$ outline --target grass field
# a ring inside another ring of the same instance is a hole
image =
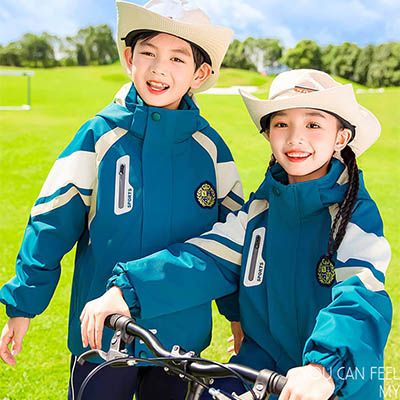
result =
[[[49,70],[36,70],[32,82],[32,111],[0,111],[0,285],[14,275],[14,264],[31,208],[54,161],[61,151],[69,142],[80,125],[111,101],[115,93],[126,80],[118,65],[104,67],[70,68],[61,68]],[[387,276],[387,289],[392,298],[394,309],[393,327],[386,350],[386,367],[397,368],[397,376],[389,375],[385,387],[393,393],[385,398],[390,399],[400,398],[400,391],[394,392],[400,385],[400,323],[398,309],[400,301],[399,247],[400,243],[398,211],[400,207],[398,192],[400,172],[399,164],[400,156],[399,138],[400,134],[400,88],[391,88],[382,93],[366,93],[358,95],[360,102],[375,113],[383,124],[382,138],[359,161],[359,165],[364,170],[367,187],[379,206],[385,225],[385,233],[392,246],[392,261]],[[73,266],[73,253],[63,258],[63,270],[60,282],[49,308],[39,317],[32,320],[30,329],[25,338],[23,350],[17,358],[17,366],[13,368],[0,363],[0,400],[10,399],[66,399],[69,370],[69,354],[66,347],[67,321]],[[270,152],[266,141],[257,132],[250,120],[240,97],[233,95],[199,95],[198,100],[203,114],[222,135],[230,147],[237,163],[244,184],[246,199],[262,179]],[[25,82],[23,78],[10,78],[0,77],[0,105],[17,105],[25,102]],[[234,70],[226,70],[221,73],[220,85],[260,85],[265,92],[272,79],[257,74]],[[229,335],[228,324],[216,314],[213,344],[203,355],[224,362],[228,357],[225,340]],[[0,307],[0,328],[7,321],[4,308]]]

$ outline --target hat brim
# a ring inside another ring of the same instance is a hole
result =
[[[261,126],[260,121],[263,116],[286,109],[303,108],[310,108],[317,109],[334,113],[355,126],[356,130],[355,137],[349,144],[356,156],[360,155],[377,140],[380,135],[381,127],[377,118],[368,110],[358,103],[351,84],[346,84],[320,91],[315,91],[310,93],[306,93],[280,99],[264,100],[258,98],[242,90],[240,92],[249,113],[258,130],[261,130]]]
[[[220,67],[233,35],[233,31],[228,28],[206,24],[198,24],[186,23],[172,19],[151,11],[143,7],[124,1],[117,1],[118,22],[117,35],[117,45],[121,64],[126,73],[128,73],[128,68],[125,60],[124,53],[126,46],[125,41],[121,39],[126,37],[131,32],[137,30],[150,30],[170,34],[189,41],[197,45],[207,52],[211,60],[213,73],[210,76],[199,88],[190,90],[195,93],[202,92],[212,87],[218,81]]]

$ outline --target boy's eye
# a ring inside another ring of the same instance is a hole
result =
[[[277,122],[272,126],[279,128],[283,128],[289,126],[284,122]]]
[[[170,60],[177,62],[184,63],[184,61],[177,57],[174,57]]]
[[[148,56],[154,57],[154,54],[150,52],[146,51],[143,51],[141,54]]]
[[[320,126],[319,124],[314,122],[311,122],[307,124],[307,127],[313,129],[319,128]]]

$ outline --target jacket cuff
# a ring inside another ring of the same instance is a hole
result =
[[[29,318],[33,318],[37,315],[33,314],[26,313],[10,305],[6,304],[6,313],[9,318],[22,317]]]
[[[335,385],[334,395],[342,388],[345,383],[345,364],[339,355],[335,354],[328,354],[315,349],[308,352],[303,355],[303,365],[311,364],[318,364],[323,366],[326,370],[333,380]]]
[[[139,317],[140,311],[140,307],[139,300],[137,296],[136,292],[132,284],[129,280],[126,273],[125,269],[123,268],[123,264],[117,264],[113,270],[113,276],[108,280],[106,288],[108,291],[111,287],[116,286],[121,289],[124,299],[128,306],[133,316]]]

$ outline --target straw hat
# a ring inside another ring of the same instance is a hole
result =
[[[128,74],[127,66],[124,57],[124,51],[126,47],[124,39],[130,31],[141,30],[152,30],[170,34],[189,41],[197,45],[205,51],[209,56],[211,60],[213,73],[198,89],[193,89],[192,92],[202,92],[213,86],[218,81],[219,71],[223,59],[233,35],[233,31],[229,28],[212,25],[207,15],[191,1],[185,0],[151,0],[142,7],[129,2],[116,0],[118,16],[117,17],[117,42],[121,65]]]
[[[272,113],[286,109],[301,108],[312,108],[334,113],[355,127],[355,137],[349,144],[356,156],[360,155],[378,139],[381,129],[380,123],[372,113],[358,103],[351,84],[342,85],[327,74],[321,71],[309,69],[299,69],[281,73],[272,81],[268,100],[261,100],[241,90],[241,94],[250,115],[257,128],[261,131],[261,118]]]

